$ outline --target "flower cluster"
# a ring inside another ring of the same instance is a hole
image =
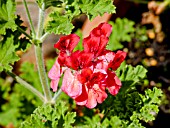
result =
[[[106,46],[109,40],[109,37],[111,33],[112,29],[111,25],[106,23],[101,23],[100,25],[92,30],[89,36],[83,39],[83,44],[84,50],[80,51],[73,51],[75,47],[78,43],[80,38],[75,34],[71,34],[60,38],[58,42],[53,46],[60,51],[57,59],[55,63],[49,72],[48,76],[51,80],[51,87],[55,93],[57,91],[59,79],[63,75],[62,85],[61,90],[74,99],[77,105],[84,105],[89,108],[94,108],[98,103],[102,103],[107,97],[106,89],[113,95],[117,94],[121,86],[121,82],[117,76],[116,77],[115,71],[120,65],[124,60],[126,56],[126,53],[120,50],[115,53],[111,51],[106,49]]]

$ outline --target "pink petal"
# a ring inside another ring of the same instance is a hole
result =
[[[89,89],[88,96],[88,101],[87,99],[86,107],[90,108],[91,109],[97,106],[96,94],[94,93],[93,89]]]
[[[48,76],[50,79],[55,80],[59,79],[61,75],[60,72],[60,66],[57,59],[55,63],[53,66],[50,71],[49,70]]]
[[[74,99],[82,93],[82,85],[73,74],[72,74],[70,69],[67,69],[64,74],[63,81],[62,80],[62,85],[61,89],[67,94]]]
[[[58,87],[59,80],[52,80],[50,84],[50,85],[53,90],[53,92],[56,92]]]
[[[105,87],[101,85],[95,84],[93,87],[93,91],[94,89],[97,94],[97,101],[98,103],[102,103],[107,97],[107,93],[105,91]]]

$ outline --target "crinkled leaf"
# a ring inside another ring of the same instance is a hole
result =
[[[17,29],[17,25],[15,23],[16,15],[15,17],[16,6],[13,0],[8,0],[5,2],[0,2],[0,34],[5,35],[6,33],[6,29],[12,29],[10,30],[15,31]]]
[[[155,87],[152,89],[154,90],[148,89],[145,91],[145,95],[141,95],[142,99],[143,99],[144,105],[140,110],[140,113],[137,114],[137,116],[140,120],[144,120],[146,122],[151,121],[155,119],[155,114],[158,113],[159,109],[158,106],[160,105],[161,101],[162,93],[161,89],[159,89]]]
[[[147,70],[143,67],[144,66],[139,65],[135,67],[134,67],[130,65],[126,65],[122,64],[118,70],[117,69],[116,73],[122,82],[126,82],[125,83],[129,81],[129,82],[133,82],[131,84],[133,83],[134,84],[138,82],[142,79],[146,77]],[[126,84],[126,85],[130,86],[130,83]]]
[[[72,19],[71,19],[69,15],[62,15],[57,12],[54,12],[50,14],[50,16],[53,20],[51,22],[50,20],[46,29],[46,31],[51,32],[49,33],[62,34],[70,34],[72,30],[74,27],[71,22]]]
[[[115,6],[113,5],[113,1],[111,0],[77,0],[73,1],[69,1],[66,3],[66,7],[64,11],[64,14],[59,13],[61,12],[56,11],[51,13],[49,16],[51,19],[48,23],[47,28],[46,26],[46,31],[50,32],[48,33],[63,34],[70,34],[72,30],[74,27],[71,22],[72,22],[73,19],[83,13],[83,14],[87,14],[88,18],[91,20],[97,16],[99,15],[103,15],[105,12],[110,13],[115,13]]]
[[[16,46],[14,46],[14,39],[13,41],[14,37],[12,36],[10,37],[9,37],[4,41],[0,42],[0,72],[4,70],[4,69],[10,71],[12,70],[12,68],[11,64],[14,64],[14,62],[19,60],[19,57],[16,55],[15,50]]]
[[[115,6],[113,5],[113,1],[111,0],[80,0],[79,2],[83,3],[81,5],[80,3],[80,8],[83,13],[87,14],[88,18],[91,20],[97,16],[99,15],[102,16],[105,12],[110,13],[115,13]]]
[[[72,127],[71,124],[74,123],[75,119],[76,113],[72,112],[67,112],[67,109],[69,109],[65,106],[63,102],[62,103],[58,103],[55,105],[46,104],[42,106],[37,108],[33,113],[29,119],[25,121],[21,124],[20,128],[41,128],[39,127],[44,128],[50,127],[48,128],[55,128],[60,127],[67,128]]]
[[[109,24],[111,24],[113,28],[112,32],[110,36],[109,42],[107,46],[107,49],[111,50],[115,50],[123,48],[123,44],[122,46],[121,42],[126,42],[124,41],[130,42],[132,38],[131,35],[131,34],[135,32],[135,28],[132,26],[134,26],[134,22],[129,20],[125,18],[122,19],[118,18],[117,18],[114,24],[114,22],[109,22]]]

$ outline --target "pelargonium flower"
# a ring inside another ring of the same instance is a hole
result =
[[[89,36],[83,39],[83,44],[84,50],[80,51],[78,50],[73,52],[74,49],[79,41],[79,37],[75,34],[71,34],[60,38],[60,40],[53,46],[59,50],[59,55],[55,63],[49,72],[48,75],[51,80],[51,87],[53,91],[57,91],[59,79],[64,74],[61,88],[63,92],[64,92],[69,96],[74,99],[77,105],[83,105],[89,108],[95,108],[98,103],[102,103],[107,97],[106,89],[111,95],[116,95],[119,91],[122,85],[120,80],[116,75],[115,71],[120,65],[124,60],[126,56],[126,53],[120,50],[115,53],[111,51],[106,49],[106,46],[109,40],[109,36],[112,30],[112,26],[106,23],[102,23],[91,31]]]

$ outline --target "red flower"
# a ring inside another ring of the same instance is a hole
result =
[[[66,60],[65,64],[66,66],[75,70],[82,69],[90,66],[93,58],[93,54],[91,53],[86,53],[83,51],[78,51],[74,52],[70,55],[72,56],[67,57]]]
[[[80,37],[79,37],[75,34],[71,34],[66,36],[61,37],[57,43],[53,45],[55,46],[54,47],[61,51],[61,52],[68,53],[72,52],[75,47],[78,43],[80,39]]]
[[[108,42],[109,38],[108,38],[111,33],[112,27],[106,23],[102,23],[97,27],[92,30],[89,36],[83,39],[84,50],[82,51],[76,50],[78,51],[73,52],[74,47],[76,46],[79,41],[79,37],[77,35],[73,34],[66,36],[62,37],[54,46],[60,50],[58,58],[56,62],[50,71],[48,75],[51,80],[51,87],[55,92],[57,89],[59,80],[61,75],[64,74],[61,89],[68,95],[75,100],[77,105],[84,105],[89,108],[94,108],[98,103],[102,103],[107,97],[106,88],[113,95],[117,94],[121,86],[121,82],[114,72],[120,65],[124,60],[126,56],[126,53],[122,51],[118,51],[116,54],[110,50],[106,50],[106,46]]]
[[[76,103],[79,105],[84,105],[89,108],[94,108],[97,104],[98,103],[102,103],[107,97],[107,93],[105,91],[105,87],[103,86],[103,82],[104,82],[106,78],[106,74],[104,74],[100,72],[94,72],[89,68],[85,69],[83,69],[81,73],[81,74],[78,75],[78,80],[81,82],[82,86],[82,92],[80,96],[79,94],[79,96],[75,98]]]

